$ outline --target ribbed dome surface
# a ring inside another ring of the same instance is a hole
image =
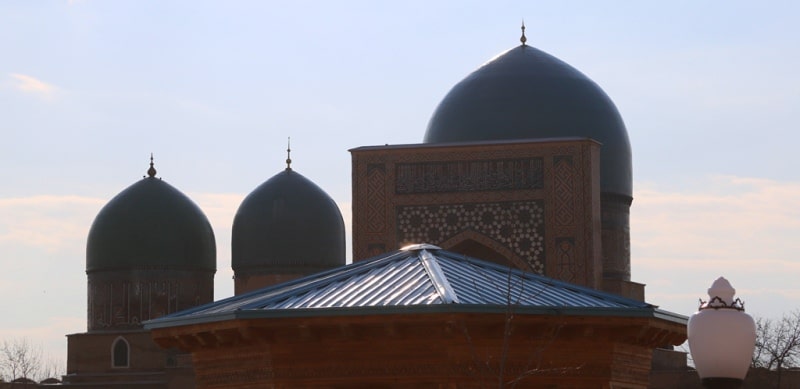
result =
[[[126,188],[101,209],[90,229],[87,245],[86,272],[104,270],[169,269],[216,271],[216,249],[213,231],[207,218],[195,203],[178,190],[158,178],[148,177]]]
[[[542,51],[527,45],[520,45],[489,61],[453,87],[437,107],[430,120],[424,139],[424,143],[435,143],[572,137],[591,138],[602,143],[601,154],[601,191],[632,196],[631,148],[624,122],[614,104],[598,85],[570,65]]]
[[[345,230],[342,215],[333,199],[314,183],[295,171],[286,169],[259,186],[243,200],[234,218],[232,236],[232,266],[234,271],[259,270],[304,271],[340,266],[345,264]]]

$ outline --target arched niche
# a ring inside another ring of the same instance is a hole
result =
[[[126,368],[130,367],[130,346],[128,342],[125,338],[120,336],[116,338],[112,344],[111,349],[111,364],[112,368]]]
[[[500,243],[482,234],[472,231],[462,231],[462,232],[441,243],[439,246],[444,249],[479,259],[494,262],[506,266],[512,266],[525,271],[532,271],[531,266],[525,261]]]

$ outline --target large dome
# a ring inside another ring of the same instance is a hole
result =
[[[461,142],[574,137],[591,138],[601,143],[601,192],[632,196],[631,148],[624,122],[614,104],[599,86],[579,71],[562,61],[536,48],[524,44],[509,50],[486,63],[453,87],[440,103],[431,117],[424,139],[425,143]]]
[[[151,166],[150,175],[125,189],[102,208],[91,226],[87,244],[86,271],[163,269],[216,271],[216,249],[213,231],[207,218],[195,203],[178,190],[155,176],[155,171]]]
[[[312,272],[345,264],[345,230],[342,215],[333,199],[314,183],[295,171],[287,168],[259,186],[243,200],[234,218],[232,230],[232,266],[235,271],[249,271]]]

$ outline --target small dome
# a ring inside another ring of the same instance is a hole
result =
[[[232,267],[235,272],[244,271],[309,272],[345,265],[345,230],[342,215],[334,200],[314,183],[295,171],[288,168],[259,186],[244,199],[235,216],[232,229]]]
[[[150,176],[130,186],[116,196],[102,208],[92,224],[88,237],[86,264],[86,271],[152,269],[199,270],[216,271],[216,249],[213,231],[208,220],[199,207],[181,192],[160,179],[154,177],[155,171],[151,166]]]
[[[593,139],[601,142],[601,191],[632,196],[631,148],[625,125],[613,102],[596,83],[568,64],[538,49],[524,44],[509,50],[486,63],[453,87],[440,103],[430,119],[424,139],[424,143],[461,142],[576,137]]]

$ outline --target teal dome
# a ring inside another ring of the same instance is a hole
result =
[[[313,272],[345,265],[345,230],[343,218],[337,204],[324,190],[296,171],[287,168],[260,185],[243,200],[234,218],[232,229],[232,267],[235,272]]]
[[[104,206],[94,220],[88,236],[86,260],[86,273],[98,271],[159,269],[168,270],[197,270],[216,271],[216,249],[213,231],[207,218],[196,204],[174,187],[154,176],[155,172],[151,165],[150,175],[125,189]]]
[[[578,137],[594,139],[602,144],[600,153],[601,191],[632,197],[632,169],[630,141],[624,123],[614,103],[598,85],[576,69],[555,57],[533,47],[523,44],[501,54],[483,65],[453,87],[436,108],[429,122],[424,139],[424,143],[468,142]]]

